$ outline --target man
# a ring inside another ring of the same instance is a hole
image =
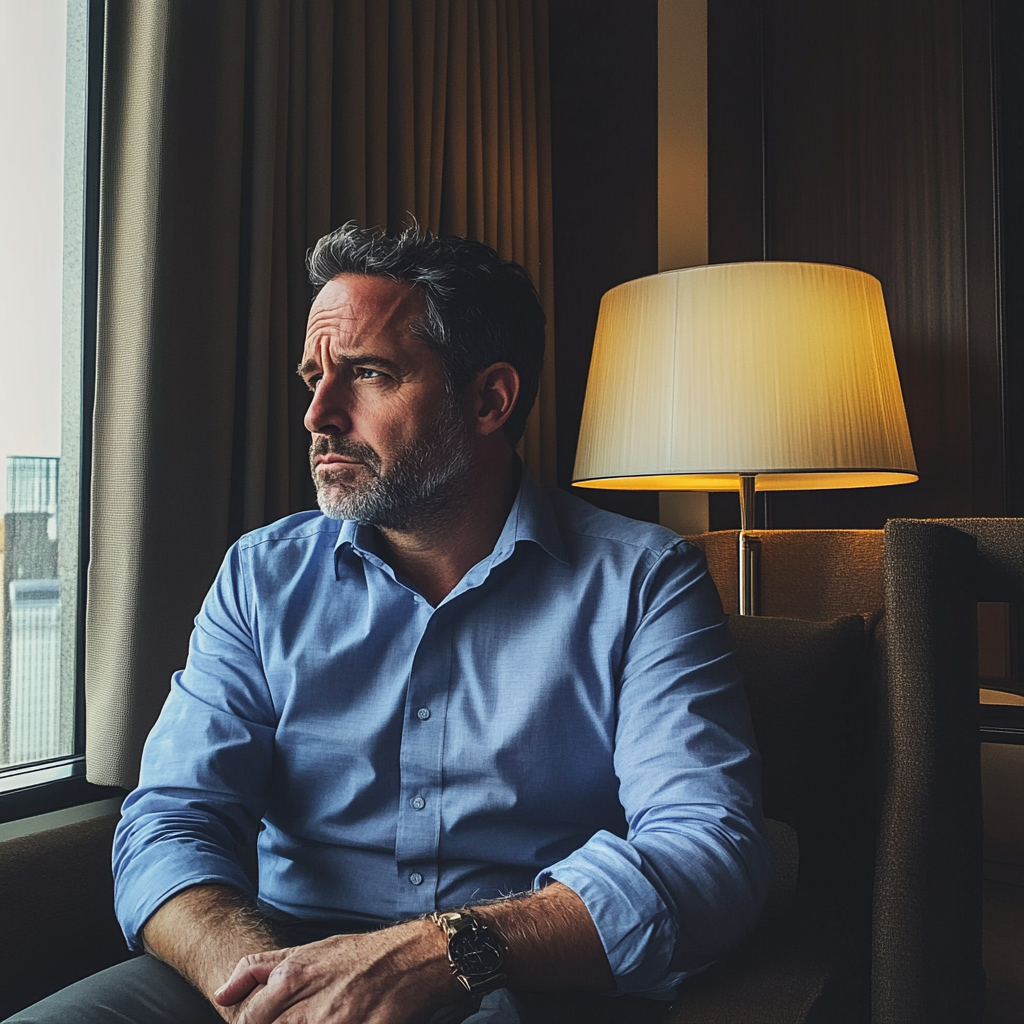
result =
[[[126,801],[114,851],[117,911],[131,945],[150,954],[72,988],[15,1020],[55,1020],[73,998],[78,1021],[188,1021],[221,1017],[244,1024],[426,1021],[436,1013],[465,1017],[490,991],[567,988],[670,997],[676,984],[736,943],[754,925],[766,886],[767,855],[760,825],[756,756],[720,605],[700,555],[667,530],[615,517],[530,481],[513,453],[537,389],[543,353],[543,314],[526,273],[479,243],[409,231],[396,238],[348,226],[321,239],[307,261],[315,289],[300,373],[310,388],[311,466],[322,514],[302,513],[246,536],[231,549],[197,620],[187,662],[146,745],[139,787]],[[255,893],[241,862],[258,835],[260,885]],[[487,1019],[515,1019],[514,996],[501,996]]]

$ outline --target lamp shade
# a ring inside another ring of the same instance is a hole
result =
[[[918,477],[880,284],[868,273],[833,265],[781,262],[714,265],[667,272],[626,283],[607,292],[602,299],[582,419],[573,483],[579,486],[657,490],[736,490],[741,475],[756,475],[757,490],[857,487],[912,482]]]

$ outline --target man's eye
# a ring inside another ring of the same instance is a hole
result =
[[[355,372],[358,379],[373,379],[381,376],[381,372],[376,369],[368,367],[358,367]]]

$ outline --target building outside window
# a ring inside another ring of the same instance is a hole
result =
[[[82,737],[76,734],[79,676],[79,605],[82,558],[82,462],[87,455],[88,418],[83,417],[83,394],[90,394],[87,324],[93,305],[87,296],[86,249],[89,77],[89,1],[83,0],[0,0],[0,514],[0,614],[0,794],[80,774]]]
[[[0,766],[18,765],[57,757],[74,751],[74,688],[61,685],[61,591],[58,573],[58,529],[57,516],[59,457],[7,456],[7,510],[4,517],[5,555],[3,586],[5,595],[3,657],[0,715]]]

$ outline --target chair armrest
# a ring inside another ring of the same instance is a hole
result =
[[[0,1019],[81,978],[126,959],[131,955],[114,916],[111,865],[111,843],[117,815],[108,815],[0,842]]]
[[[932,521],[892,520],[886,525],[884,562],[887,641],[886,704],[882,774],[884,785],[876,860],[873,938],[873,1019],[938,1024],[963,1024],[981,1020],[984,980],[981,959],[982,834],[976,648],[977,557],[975,536]]]

